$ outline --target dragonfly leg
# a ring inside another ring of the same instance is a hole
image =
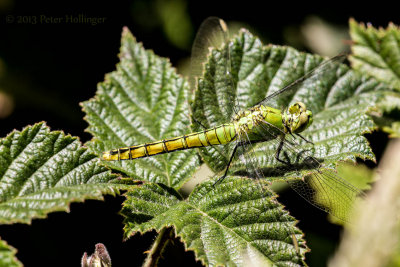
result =
[[[291,145],[293,146],[298,145],[294,142],[292,142],[286,139],[285,138],[285,142],[286,142]],[[295,138],[295,137],[291,132],[290,134],[293,138],[294,140]]]
[[[287,165],[291,165],[290,162],[286,161],[283,160],[279,158],[281,152],[285,141],[285,136],[283,135],[282,134],[279,145],[275,154],[275,159],[280,162]]]
[[[298,133],[295,134],[300,137],[302,139],[308,143],[315,145],[314,144],[314,143],[308,140]]]
[[[219,178],[218,179],[213,185],[214,186],[219,183],[223,181],[227,175],[229,168],[234,156],[239,145],[240,144],[236,144],[233,150],[232,154],[230,158],[224,174],[224,175]]]

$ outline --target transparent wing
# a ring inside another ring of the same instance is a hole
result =
[[[302,89],[308,92],[315,92],[316,94],[320,94],[319,90],[316,88],[319,81],[324,80],[330,80],[329,76],[335,77],[336,71],[340,65],[345,59],[348,56],[345,54],[340,54],[321,63],[321,64],[298,79],[294,81],[275,92],[271,93],[264,99],[257,104],[267,105],[279,108],[287,107],[287,106],[296,101],[295,94]]]
[[[193,119],[199,122],[207,128],[230,121],[233,115],[237,113],[237,105],[233,79],[231,73],[231,59],[228,38],[229,36],[228,29],[224,21],[216,17],[209,17],[202,23],[194,41],[192,48],[191,63],[191,73],[189,79],[190,85],[192,90],[195,94],[197,109],[203,110],[203,114],[192,113]],[[211,111],[206,107],[209,102],[216,104]],[[203,75],[207,69],[209,75]]]
[[[312,172],[301,180],[288,180],[289,185],[301,196],[311,204],[345,222],[349,222],[349,215],[357,198],[362,196],[365,194],[360,190],[334,172],[333,170],[326,168],[321,164],[314,157],[310,156],[310,152],[306,152],[299,155],[302,155],[301,160],[304,164],[306,168],[312,167],[318,165]],[[298,153],[295,147],[285,142],[285,149],[295,151],[293,152]]]
[[[211,48],[221,48],[222,45],[227,42],[228,38],[228,30],[226,25],[224,21],[216,17],[209,17],[202,23],[196,35],[192,48],[191,58],[191,62],[190,85],[193,92],[196,88],[196,79],[202,76],[204,68],[203,64],[207,61]]]
[[[327,212],[341,220],[347,222],[350,210],[352,209],[354,201],[359,197],[363,195],[362,191],[354,186],[338,175],[332,170],[326,167],[318,160],[313,155],[311,150],[299,149],[300,145],[297,139],[290,135],[285,135],[289,140],[285,140],[281,155],[282,159],[287,161],[295,158],[295,160],[288,165],[278,162],[275,158],[273,164],[274,168],[267,168],[268,164],[257,161],[260,157],[254,154],[267,154],[265,149],[278,148],[280,137],[278,136],[274,139],[268,142],[269,146],[262,145],[257,147],[256,152],[248,153],[245,155],[251,159],[253,163],[248,165],[249,168],[258,168],[256,172],[250,171],[250,175],[256,173],[256,177],[275,177],[287,176],[286,182],[301,196],[310,203],[318,208]],[[260,126],[264,129],[259,132],[267,137],[275,134],[270,125],[266,122]]]

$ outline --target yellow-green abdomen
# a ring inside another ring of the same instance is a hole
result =
[[[117,160],[128,160],[145,157],[172,152],[177,150],[181,150],[215,145],[225,144],[233,141],[236,137],[236,131],[233,122],[228,124],[225,124],[199,132],[189,134],[173,138],[165,139],[150,143],[115,149],[103,153],[102,160],[112,161]]]

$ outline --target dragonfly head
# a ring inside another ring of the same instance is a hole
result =
[[[299,133],[305,130],[312,123],[313,119],[313,115],[311,111],[306,109],[306,107],[304,103],[300,102],[296,102],[296,103],[292,105],[285,111],[283,117],[283,121],[286,129],[287,128],[292,133]]]

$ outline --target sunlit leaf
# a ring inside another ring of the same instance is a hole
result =
[[[96,95],[93,99],[82,103],[83,108],[89,125],[88,131],[94,135],[95,139],[87,144],[98,155],[107,150],[160,140],[164,138],[178,136],[189,132],[188,103],[187,104],[188,84],[182,78],[178,76],[168,60],[157,56],[151,51],[146,51],[135,39],[126,27],[123,32],[119,63],[116,71],[107,74],[104,82],[99,83]],[[131,161],[103,162],[111,168],[135,179],[162,183],[175,188],[181,187],[192,175],[199,165],[198,157],[193,149],[176,153],[172,153],[145,159]]]
[[[280,266],[292,266],[301,265],[306,250],[302,234],[295,226],[295,221],[275,199],[275,195],[264,184],[262,188],[252,180],[241,177],[228,177],[220,184],[213,186],[214,180],[208,181],[195,188],[186,201],[174,190],[159,184],[146,184],[131,191],[127,194],[127,200],[124,204],[123,213],[127,217],[125,221],[125,232],[127,237],[138,232],[146,232],[154,229],[160,231],[165,227],[174,227],[175,234],[184,242],[186,249],[194,251],[197,259],[210,266],[225,265],[243,265],[245,260],[251,261],[256,257],[258,262],[273,264]],[[299,248],[293,243],[293,236],[296,237]]]
[[[70,202],[81,202],[87,199],[103,199],[103,194],[117,195],[121,189],[127,188],[127,186],[109,183],[110,179],[116,179],[105,167],[101,166],[96,156],[81,146],[78,139],[58,131],[51,131],[43,122],[27,127],[21,131],[14,131],[6,137],[0,140],[0,223],[6,224],[17,223],[30,223],[33,218],[44,218],[49,212],[58,211],[68,211]]]
[[[17,253],[16,249],[10,246],[4,241],[0,239],[0,266],[15,267],[21,267],[23,266],[21,262],[20,263],[16,257],[15,258],[16,251]]]
[[[380,81],[385,83],[394,88],[400,91],[400,31],[399,27],[391,23],[389,25],[386,29],[380,28],[379,29],[375,28],[370,24],[366,26],[362,23],[358,23],[352,18],[349,23],[350,27],[350,34],[353,42],[352,49],[353,54],[350,58],[353,67],[363,73],[375,78]]]

